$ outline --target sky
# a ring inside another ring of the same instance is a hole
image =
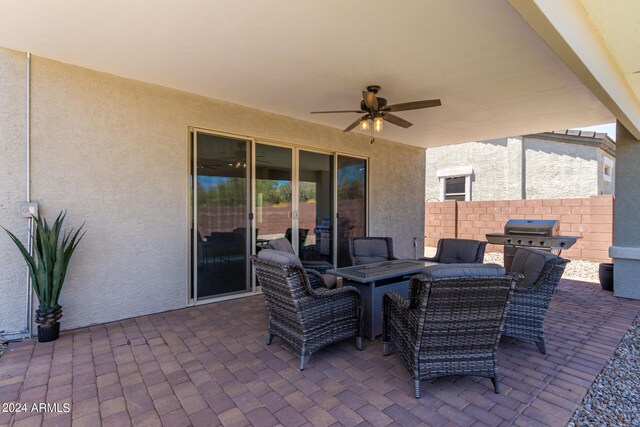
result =
[[[596,125],[592,126],[579,128],[574,128],[577,130],[593,131],[598,132],[602,132],[607,133],[610,138],[614,140],[616,139],[616,123],[611,123],[609,124]]]

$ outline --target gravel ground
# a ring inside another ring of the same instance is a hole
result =
[[[590,282],[599,283],[598,272],[599,264],[594,262],[581,260],[572,260],[567,266],[565,271],[562,277],[564,278]],[[503,253],[485,253],[484,263],[495,263],[503,265]]]
[[[629,426],[640,426],[640,315],[625,335],[610,361],[598,376],[568,424],[569,427],[580,426],[616,426],[620,425]]]
[[[7,344],[3,342],[0,341],[0,358],[6,349],[7,347]]]

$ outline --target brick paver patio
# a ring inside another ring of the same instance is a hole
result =
[[[270,347],[265,344],[266,310],[262,295],[190,308],[64,332],[56,343],[36,343],[32,340],[12,344],[0,361],[0,402],[35,403],[70,403],[71,412],[0,412],[0,425],[33,426],[75,425],[79,426],[126,425],[206,426],[281,425],[444,425],[565,425],[639,311],[640,302],[615,298],[596,284],[562,280],[546,322],[548,356],[539,353],[534,344],[502,339],[499,352],[502,394],[494,394],[490,379],[448,377],[422,383],[422,399],[415,400],[411,378],[395,353],[383,358],[381,341],[366,342],[361,353],[349,341],[314,353],[304,371],[298,371],[298,359],[278,337]]]

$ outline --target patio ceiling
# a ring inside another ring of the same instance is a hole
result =
[[[344,129],[356,118],[356,114],[308,115],[313,110],[353,109],[359,105],[361,91],[369,84],[381,84],[381,95],[393,103],[432,98],[442,98],[442,107],[398,114],[415,124],[407,130],[388,125],[383,131],[384,138],[423,147],[611,122],[615,116],[557,55],[506,0],[465,1],[417,1],[402,3],[375,0],[346,2],[341,0],[264,2],[259,0],[225,1],[194,0],[189,2],[116,0],[108,2],[65,1],[57,2],[0,2],[0,45],[72,64]]]

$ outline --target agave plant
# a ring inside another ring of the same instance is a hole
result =
[[[64,232],[60,240],[60,233],[66,214],[61,212],[50,227],[45,219],[40,216],[34,217],[35,227],[33,232],[34,252],[32,256],[22,243],[13,233],[2,227],[16,244],[27,264],[33,287],[39,301],[39,307],[36,311],[35,322],[46,328],[56,323],[62,316],[62,311],[58,301],[70,259],[76,247],[85,233],[80,234],[84,224],[74,233],[73,229],[68,232]]]

